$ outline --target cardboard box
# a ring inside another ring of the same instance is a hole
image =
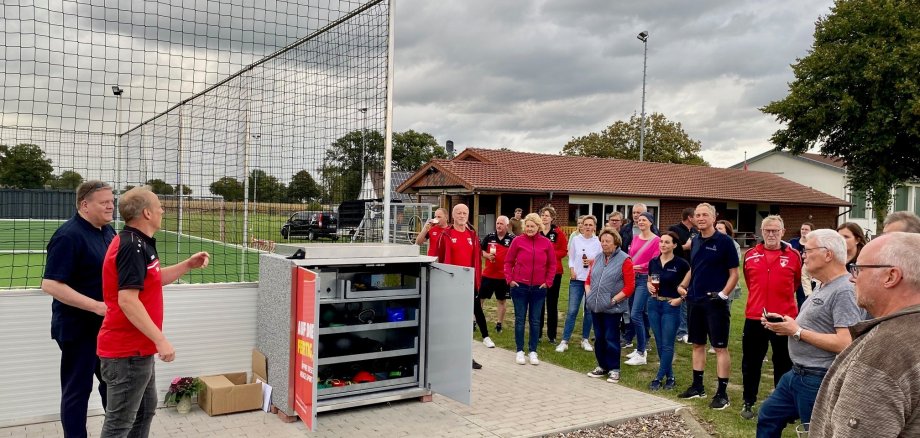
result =
[[[252,354],[252,375],[250,383],[254,383],[258,381],[268,383],[267,376],[267,358],[257,349],[253,349]]]
[[[263,406],[262,383],[247,383],[247,372],[241,372],[211,376],[200,377],[205,388],[199,393],[199,405],[209,416],[259,409]]]

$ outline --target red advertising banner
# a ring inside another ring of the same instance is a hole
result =
[[[318,310],[316,303],[316,286],[317,276],[314,272],[301,268],[294,268],[296,298],[295,305],[295,352],[294,363],[296,368],[291,370],[294,375],[294,410],[305,423],[311,431],[315,429],[316,403],[316,385],[315,378],[316,350],[315,346],[316,332],[316,322]]]

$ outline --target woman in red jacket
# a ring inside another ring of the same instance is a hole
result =
[[[542,222],[538,214],[530,213],[524,219],[524,234],[515,238],[512,242],[505,259],[504,274],[509,285],[515,313],[515,340],[517,349],[516,362],[521,365],[525,364],[524,339],[524,320],[527,315],[530,329],[529,347],[529,360],[532,365],[538,365],[539,361],[536,350],[540,332],[540,320],[548,289],[554,285],[553,278],[556,271],[556,259],[552,243],[539,233]]]
[[[556,217],[556,210],[551,206],[545,206],[540,210],[541,226],[541,234],[548,239],[549,239],[553,246],[556,262],[556,269],[552,284],[547,291],[546,302],[546,330],[548,339],[551,344],[555,344],[558,325],[558,307],[560,283],[563,272],[563,266],[562,259],[567,256],[568,250],[568,239],[564,232],[558,225],[554,224]],[[543,314],[541,314],[540,323],[541,330],[544,322]]]

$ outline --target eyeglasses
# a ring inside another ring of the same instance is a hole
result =
[[[765,234],[778,234],[782,233],[783,230],[779,229],[762,229],[762,232]]]
[[[853,264],[848,267],[848,270],[854,278],[858,277],[860,270],[864,269],[879,268],[892,268],[896,266],[892,265],[886,265],[888,264],[880,265],[861,265]]]
[[[827,248],[822,246],[818,246],[818,247],[807,248],[803,248],[803,253],[806,254],[810,251],[818,249],[824,249],[826,250]]]

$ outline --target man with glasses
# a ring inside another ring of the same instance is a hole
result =
[[[803,248],[805,266],[821,285],[806,299],[795,319],[787,313],[769,312],[760,319],[766,329],[780,336],[787,336],[789,356],[792,362],[792,369],[782,376],[774,391],[763,403],[758,416],[757,437],[780,437],[786,425],[800,418],[803,423],[809,423],[818,390],[827,371],[837,355],[852,342],[849,327],[860,321],[861,316],[846,267],[846,245],[842,237],[833,230],[821,229],[810,232]]]
[[[856,337],[850,346],[839,355],[830,368],[816,400],[810,429],[813,436],[854,437],[858,436],[901,437],[920,437],[920,389],[920,333],[917,329],[920,325],[920,235],[915,233],[887,232],[868,243],[863,249],[851,271],[858,305],[878,317],[855,325],[850,332]]]
[[[782,241],[785,230],[782,218],[776,214],[764,218],[761,224],[763,242],[748,250],[743,257],[743,270],[749,292],[745,313],[745,318],[742,339],[742,360],[743,394],[744,402],[741,412],[743,418],[750,419],[754,418],[753,406],[756,402],[760,384],[763,360],[768,348],[772,345],[773,378],[775,387],[779,382],[781,377],[790,370],[792,365],[789,356],[786,338],[766,329],[761,323],[762,314],[765,310],[795,318],[798,314],[796,295],[801,280],[802,262],[800,253],[791,246]]]
[[[115,236],[115,231],[111,225],[114,209],[114,194],[111,186],[102,181],[92,180],[80,184],[76,190],[76,214],[57,229],[47,244],[47,258],[41,289],[53,297],[52,310],[51,336],[57,343],[61,351],[60,377],[61,387],[60,416],[65,437],[87,437],[86,424],[88,401],[93,389],[93,375],[100,381],[98,390],[105,408],[107,400],[107,388],[101,377],[99,360],[96,354],[96,340],[106,309],[102,293],[102,264],[108,246]]]
[[[614,211],[608,215],[608,219],[605,227],[611,228],[615,230],[619,233],[620,230],[623,224],[623,215],[618,211]]]

